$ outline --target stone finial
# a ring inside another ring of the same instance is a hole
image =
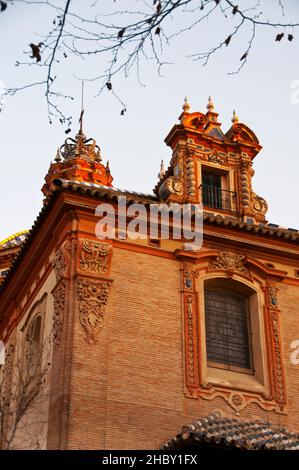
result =
[[[190,108],[190,103],[189,105],[188,100],[186,96],[184,99],[184,104],[183,102],[182,108],[184,112],[189,112]]]
[[[233,111],[233,115],[231,120],[233,124],[237,123],[239,122],[239,118],[236,113],[235,108]]]
[[[214,104],[212,100],[211,96],[209,96],[208,101],[207,108],[209,112],[213,112],[214,110]]]
[[[160,172],[158,174],[158,178],[161,179],[164,177],[165,173],[165,171],[163,159],[161,161],[160,168]]]

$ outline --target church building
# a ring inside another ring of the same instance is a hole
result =
[[[119,189],[114,184],[109,164],[103,162],[100,149],[94,140],[85,136],[82,124],[76,138],[68,138],[58,150],[45,178],[43,206],[31,229],[8,238],[0,244],[0,339],[5,346],[6,360],[0,371],[0,393],[2,403],[0,448],[62,449],[166,449],[188,448],[267,449],[299,449],[299,255],[299,231],[270,223],[267,219],[267,202],[253,191],[253,163],[262,148],[256,135],[234,112],[230,129],[224,133],[210,97],[206,112],[192,112],[186,98],[179,120],[164,139],[173,152],[168,168],[162,164],[153,194],[146,194]],[[149,214],[152,206],[189,207],[192,228],[195,223],[195,208],[202,208],[202,244],[192,249],[183,235],[175,237],[174,214],[169,216],[170,234],[167,238],[161,236],[164,222],[159,215],[156,236],[133,237],[128,228],[134,218],[128,207],[137,203]],[[97,229],[104,216],[99,207],[106,208],[106,227],[114,223],[113,236],[100,240]],[[120,199],[126,203],[120,211]]]

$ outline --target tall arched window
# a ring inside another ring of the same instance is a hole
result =
[[[252,373],[253,367],[251,340],[250,315],[250,297],[252,293],[250,289],[234,281],[223,279],[213,279],[205,282],[204,300],[205,310],[206,348],[208,365],[233,370],[240,370],[245,372]]]

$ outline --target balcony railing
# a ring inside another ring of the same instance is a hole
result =
[[[216,187],[204,185],[200,186],[202,198],[202,205],[231,212],[237,212],[237,202],[236,193],[231,191],[226,190]]]

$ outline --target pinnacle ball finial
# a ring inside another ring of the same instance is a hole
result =
[[[236,113],[235,108],[233,111],[233,115],[231,120],[233,124],[237,123],[239,122],[239,118]]]
[[[185,96],[184,101],[182,108],[184,112],[188,112],[190,109],[190,104],[188,102],[188,98],[186,97]]]
[[[211,96],[209,96],[208,101],[207,108],[209,112],[213,112],[214,108],[214,104],[212,100]]]

